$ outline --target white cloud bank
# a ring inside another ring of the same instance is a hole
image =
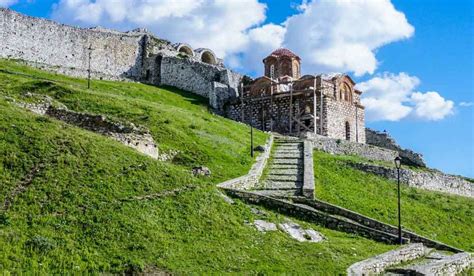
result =
[[[16,1],[18,0],[0,0],[0,7],[8,7],[18,2]]]
[[[353,1],[341,0],[315,0],[310,2],[304,2],[300,7],[302,13],[292,16],[285,22],[286,32],[283,44],[297,52],[312,71],[352,71],[358,76],[368,73],[372,74],[377,67],[377,60],[375,54],[375,50],[386,44],[411,37],[415,30],[408,22],[404,14],[396,10],[392,3],[388,0],[357,0]]]
[[[86,26],[97,25],[124,30],[140,27],[145,27],[159,36],[175,42],[186,42],[196,48],[201,47],[207,47],[213,49],[218,55],[223,57],[229,54],[238,52],[245,44],[249,35],[247,30],[262,23],[265,19],[266,6],[256,0],[124,0],[61,0],[53,9],[52,18],[67,23]]]
[[[402,72],[397,75],[389,73],[385,73],[375,77],[365,82],[357,84],[357,88],[364,91],[362,102],[366,109],[366,116],[368,121],[380,121],[385,120],[392,121],[396,121],[409,117],[417,119],[432,121],[440,120],[453,113],[454,102],[444,99],[438,92],[430,91],[423,93],[414,90],[420,83],[418,78]]]
[[[62,22],[89,26],[94,25],[123,29],[131,29],[137,27],[146,27],[158,35],[175,42],[186,42],[195,47],[207,47],[213,49],[219,56],[228,58],[229,65],[252,72],[261,72],[263,58],[276,48],[283,46],[291,49],[301,56],[305,70],[311,72],[325,72],[334,71],[353,72],[357,75],[372,74],[377,67],[376,49],[386,44],[411,37],[415,30],[408,22],[404,14],[396,10],[390,0],[321,0],[305,1],[298,6],[297,13],[280,25],[272,24],[261,25],[265,19],[266,6],[256,0],[76,0],[61,0],[53,9],[52,17]]]

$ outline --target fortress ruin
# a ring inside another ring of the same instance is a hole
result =
[[[272,131],[297,136],[308,133],[361,143],[365,143],[364,107],[360,104],[360,96],[362,92],[354,88],[355,83],[348,75],[340,74],[301,75],[301,58],[287,49],[278,49],[264,59],[265,75],[249,82],[240,74],[232,71],[224,66],[223,60],[218,58],[212,50],[204,48],[194,49],[186,43],[173,43],[156,37],[143,29],[137,29],[127,32],[121,32],[100,28],[79,28],[61,24],[48,20],[26,16],[8,9],[0,8],[0,58],[21,59],[37,67],[76,77],[85,77],[90,74],[92,78],[114,80],[132,80],[154,85],[168,85],[194,93],[207,98],[210,106],[220,113],[232,119],[244,122],[265,131]]]

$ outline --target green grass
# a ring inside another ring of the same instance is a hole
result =
[[[154,87],[136,83],[93,81],[92,89],[87,90],[85,80],[70,78],[29,68],[11,61],[0,60],[0,208],[8,200],[12,202],[8,210],[0,212],[0,271],[17,273],[26,272],[55,273],[80,271],[97,272],[166,271],[185,274],[194,273],[239,272],[247,274],[261,273],[328,274],[343,273],[350,264],[395,247],[305,223],[302,224],[322,232],[328,240],[319,244],[300,244],[280,232],[262,234],[249,225],[257,216],[250,211],[250,207],[238,201],[235,205],[229,205],[220,196],[215,184],[245,174],[253,162],[249,155],[249,127],[209,113],[205,99],[175,89]],[[106,137],[92,133],[50,118],[36,115],[13,104],[11,100],[27,101],[26,92],[49,96],[73,110],[106,115],[115,120],[132,122],[149,128],[161,151],[180,150],[178,156],[170,162],[158,162]],[[211,168],[212,177],[191,177],[190,169],[198,164]],[[256,145],[264,143],[268,135],[256,131]],[[280,221],[285,218],[268,210],[267,220]]]
[[[314,163],[316,182],[316,197],[393,225],[397,225],[397,188],[396,183],[375,175],[362,172],[348,166],[346,162],[354,162],[353,158],[341,156],[335,156],[317,151],[314,151]],[[402,186],[401,194],[402,208],[402,225],[406,228],[428,237],[468,251],[474,251],[474,200],[469,198],[428,191]]]

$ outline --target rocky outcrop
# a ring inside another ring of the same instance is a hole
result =
[[[411,165],[423,167],[426,167],[426,165],[421,154],[408,149],[404,149],[399,146],[396,142],[389,134],[385,132],[381,132],[366,128],[366,144],[373,145],[379,147],[389,149],[398,152],[400,157],[402,158],[402,163],[407,165]]]
[[[429,170],[418,171],[402,168],[400,171],[401,182],[411,187],[440,192],[469,197],[474,197],[474,183],[470,182],[463,177],[445,174],[439,171]],[[391,180],[397,180],[397,169],[388,167],[363,163],[356,163],[350,162],[349,165],[362,171],[375,174]]]

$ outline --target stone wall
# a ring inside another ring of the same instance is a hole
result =
[[[310,200],[298,197],[295,197],[291,199],[296,203],[301,203],[312,207],[318,210],[331,214],[347,218],[370,228],[395,235],[398,235],[398,228],[396,227],[371,218],[350,210],[316,199]],[[418,242],[435,249],[454,252],[462,252],[462,250],[453,247],[437,241],[430,239],[407,230],[402,230],[403,237],[408,239],[412,242]]]
[[[307,206],[293,203],[289,201],[275,198],[252,192],[225,187],[221,185],[220,186],[228,195],[240,198],[247,203],[261,205],[271,209],[273,209],[283,214],[292,216],[315,223],[327,228],[348,233],[357,234],[374,240],[391,244],[394,244],[398,242],[398,236],[372,229],[360,224],[352,222],[346,219],[324,213]],[[403,238],[403,242],[407,242],[407,239]]]
[[[470,275],[468,271],[472,266],[472,259],[470,253],[465,252],[452,255],[436,261],[431,262],[425,265],[421,265],[414,268],[416,271],[422,275],[447,275],[451,276],[458,275],[464,271],[466,272],[466,275]]]
[[[440,192],[469,197],[474,197],[474,183],[470,182],[463,177],[445,174],[441,172],[432,170],[420,171],[416,171],[402,168],[400,171],[402,183],[406,184],[411,187]],[[350,163],[354,168],[381,176],[388,179],[397,180],[397,169],[362,163]]]
[[[237,96],[242,75],[225,68],[220,60],[208,49],[196,49],[195,54],[191,56],[179,51],[168,41],[160,39],[141,29],[128,32],[120,32],[107,29],[95,28],[87,29],[74,27],[61,24],[48,20],[26,16],[7,9],[0,8],[0,58],[18,59],[27,61],[29,65],[56,72],[76,77],[87,77],[90,64],[92,78],[101,79],[122,80],[129,79],[155,85],[170,85],[209,98],[212,107],[221,110],[225,102],[229,99]],[[203,62],[202,54],[212,55],[214,63],[210,64]]]
[[[273,143],[273,138],[271,134],[264,146],[264,152],[259,155],[256,159],[256,162],[252,166],[248,174],[237,178],[226,181],[218,185],[218,187],[226,189],[247,190],[256,187],[263,173],[263,171],[267,163],[267,161],[270,156],[271,150]]]
[[[366,142],[365,133],[365,115],[364,108],[357,104],[350,102],[338,100],[333,96],[333,92],[334,88],[330,86],[324,86],[324,80],[323,83],[323,87],[326,91],[324,93],[325,95],[323,101],[323,125],[325,129],[322,135],[332,138],[346,140],[346,122],[349,127],[349,141],[364,143]]]
[[[373,275],[381,273],[390,266],[395,265],[412,260],[419,258],[425,255],[425,249],[422,243],[415,243],[414,244],[410,244],[398,249],[393,250],[363,261],[354,264],[350,266],[347,270],[347,276]]]
[[[142,33],[123,33],[101,29],[82,29],[61,24],[48,20],[25,16],[7,9],[0,8],[0,57],[5,58],[21,59],[58,68],[74,76],[85,77],[89,66],[89,51],[91,55],[91,61],[92,75],[97,78],[117,79],[122,78],[138,79],[141,74],[141,45],[143,37]],[[91,46],[93,51],[87,50]]]
[[[303,183],[303,190],[302,192],[305,197],[313,199],[315,195],[314,196],[315,182],[314,174],[313,157],[313,146],[311,141],[305,139],[304,143],[303,158],[304,156],[303,163],[304,168]]]
[[[308,139],[312,140],[314,148],[328,153],[339,155],[357,155],[366,158],[366,159],[382,161],[393,162],[394,158],[398,155],[397,152],[390,150],[366,144],[357,143],[344,140],[340,139],[334,139],[308,133],[307,136]]]
[[[380,132],[366,128],[365,133],[366,131],[366,140],[367,144],[375,145],[376,146],[393,150],[399,152],[399,154],[402,159],[403,164],[419,166],[426,167],[426,165],[421,154],[411,151],[413,150],[405,149],[401,148],[396,142],[388,133],[384,132]]]
[[[168,56],[161,59],[161,72],[159,84],[173,86],[187,91],[191,91],[206,98],[210,98],[210,104],[213,108],[222,109],[224,102],[231,98],[237,97],[239,84],[242,76],[225,68],[195,61],[191,59],[183,57]]]

